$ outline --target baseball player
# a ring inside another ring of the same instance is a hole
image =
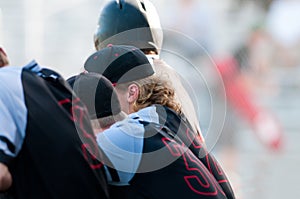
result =
[[[115,45],[132,45],[142,50],[146,55],[155,68],[155,72],[159,74],[168,74],[168,81],[170,81],[175,90],[177,98],[182,105],[183,111],[192,126],[193,130],[199,134],[202,140],[203,140],[199,124],[197,113],[193,102],[189,94],[183,85],[183,80],[177,72],[163,61],[159,57],[162,48],[163,38],[163,34],[158,14],[153,4],[148,0],[122,0],[118,1],[109,1],[102,10],[99,17],[97,29],[94,35],[94,40],[95,48],[99,50],[112,44]]]
[[[66,198],[81,199],[87,198],[91,199],[108,198],[108,192],[102,163],[97,159],[100,155],[86,109],[78,97],[75,96],[71,89],[59,74],[51,70],[41,67],[34,61],[23,67],[16,67],[12,66],[6,67],[0,69],[0,179],[0,192],[5,191],[16,199],[31,199],[36,198],[51,199],[55,198],[60,199]]]

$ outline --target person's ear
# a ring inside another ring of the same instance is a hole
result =
[[[130,86],[129,84],[128,91],[128,99],[127,99],[130,104],[134,103],[138,98],[139,92],[139,87],[135,84],[131,84]]]

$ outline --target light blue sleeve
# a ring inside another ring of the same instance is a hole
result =
[[[17,155],[21,148],[24,140],[26,127],[27,111],[24,100],[24,96],[21,78],[22,68],[18,67],[8,67],[0,69],[0,151],[5,155],[13,158]]]
[[[110,179],[108,179],[110,184],[119,185],[128,185],[128,182],[132,179],[134,175],[137,170],[141,160],[143,147],[144,126],[134,119],[129,118],[115,124],[108,129],[101,133],[97,134],[97,142],[98,144],[110,161],[112,163],[106,162],[105,164],[109,167],[111,167],[117,170],[121,182],[114,182]]]

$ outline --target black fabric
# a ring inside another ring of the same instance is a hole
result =
[[[100,73],[108,79],[114,84],[117,83],[124,83],[133,81],[147,77],[154,74],[154,70],[148,59],[141,50],[137,49],[138,48],[131,46],[127,46],[116,45],[107,47],[91,55],[85,62],[84,67],[87,71],[92,72]]]
[[[112,179],[114,182],[120,182],[120,179],[116,169],[113,168],[108,166],[107,169],[108,169]]]
[[[140,192],[137,190],[132,186],[119,186],[109,185],[110,197],[110,199],[152,199],[148,197],[141,192]],[[153,191],[155,191],[154,189]]]
[[[183,142],[185,146],[189,147],[190,151],[201,161],[213,176],[222,188],[228,199],[229,198],[235,198],[234,193],[231,186],[229,181],[225,173],[213,155],[207,151],[206,146],[200,140],[194,132],[192,132],[190,124],[185,119],[184,115],[180,116],[173,111],[173,110],[166,107],[157,105],[156,109],[160,118],[160,123],[164,125],[169,128],[176,138],[176,135]]]
[[[9,165],[13,158],[12,157],[5,154],[4,151],[0,150],[0,162],[6,165]]]
[[[70,88],[64,80],[56,73],[50,70],[45,69],[37,73],[24,69],[22,73],[22,81],[24,92],[25,102],[28,112],[27,119],[26,136],[20,152],[10,167],[13,179],[13,186],[11,192],[16,199],[64,199],[68,198],[77,199],[103,199],[108,198],[108,190],[104,173],[104,169],[102,164],[98,159],[101,155],[94,137],[85,106],[80,101],[72,92]]]
[[[75,84],[76,79],[78,76],[79,75],[75,75],[71,77],[66,80],[69,84],[71,87],[72,89],[74,86],[74,82]]]
[[[128,186],[114,186],[110,185],[111,199],[126,198],[150,199],[173,198],[183,198],[196,199],[200,198],[223,199],[234,199],[235,197],[230,184],[224,172],[213,156],[208,153],[204,145],[196,134],[190,130],[190,124],[186,121],[185,117],[177,114],[172,110],[166,107],[157,105],[156,108],[160,120],[160,124],[152,123],[145,121],[138,121],[144,125],[145,131],[143,146],[143,155],[138,169]]]
[[[14,199],[14,198],[9,192],[5,192],[1,193],[0,191],[0,199]]]
[[[0,136],[0,141],[1,141],[7,144],[8,148],[9,149],[11,153],[15,153],[15,147],[13,143],[9,141],[10,140],[3,136]]]
[[[135,174],[130,183],[138,196],[142,195],[152,199],[171,198],[182,198],[197,199],[202,198],[223,199],[227,198],[221,187],[213,176],[205,166],[189,149],[185,147],[184,143],[170,135],[167,128],[161,128],[151,124],[145,124],[145,138],[143,150],[143,154],[149,154],[159,150],[164,150],[164,152],[150,157],[143,155],[139,168],[139,172]],[[149,168],[149,164],[161,164],[161,161],[171,160],[170,163],[156,170],[145,172]],[[157,132],[156,135],[152,133]],[[159,131],[165,131],[162,133]]]
[[[101,75],[96,73],[82,73],[77,76],[74,76],[67,80],[73,88],[74,91],[77,95],[87,107],[90,115],[91,119],[95,119],[115,115],[121,112],[120,104],[116,93],[113,88],[112,84],[108,79]]]

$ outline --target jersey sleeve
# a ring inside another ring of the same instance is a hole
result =
[[[118,176],[119,180],[117,181],[110,179],[111,173],[108,172],[108,183],[119,186],[128,185],[128,182],[133,178],[134,174],[137,170],[142,157],[143,145],[143,139],[144,129],[142,125],[133,120],[127,120],[120,122],[115,124],[109,129],[97,135],[97,142],[99,146],[106,156],[108,160],[103,163],[108,167],[112,168],[117,171]]]
[[[24,101],[24,97],[22,88],[21,77],[22,68],[14,67],[8,67],[0,70],[0,134],[0,162],[5,164],[9,164],[12,159],[17,155],[21,147],[25,136],[26,120],[27,110]]]

